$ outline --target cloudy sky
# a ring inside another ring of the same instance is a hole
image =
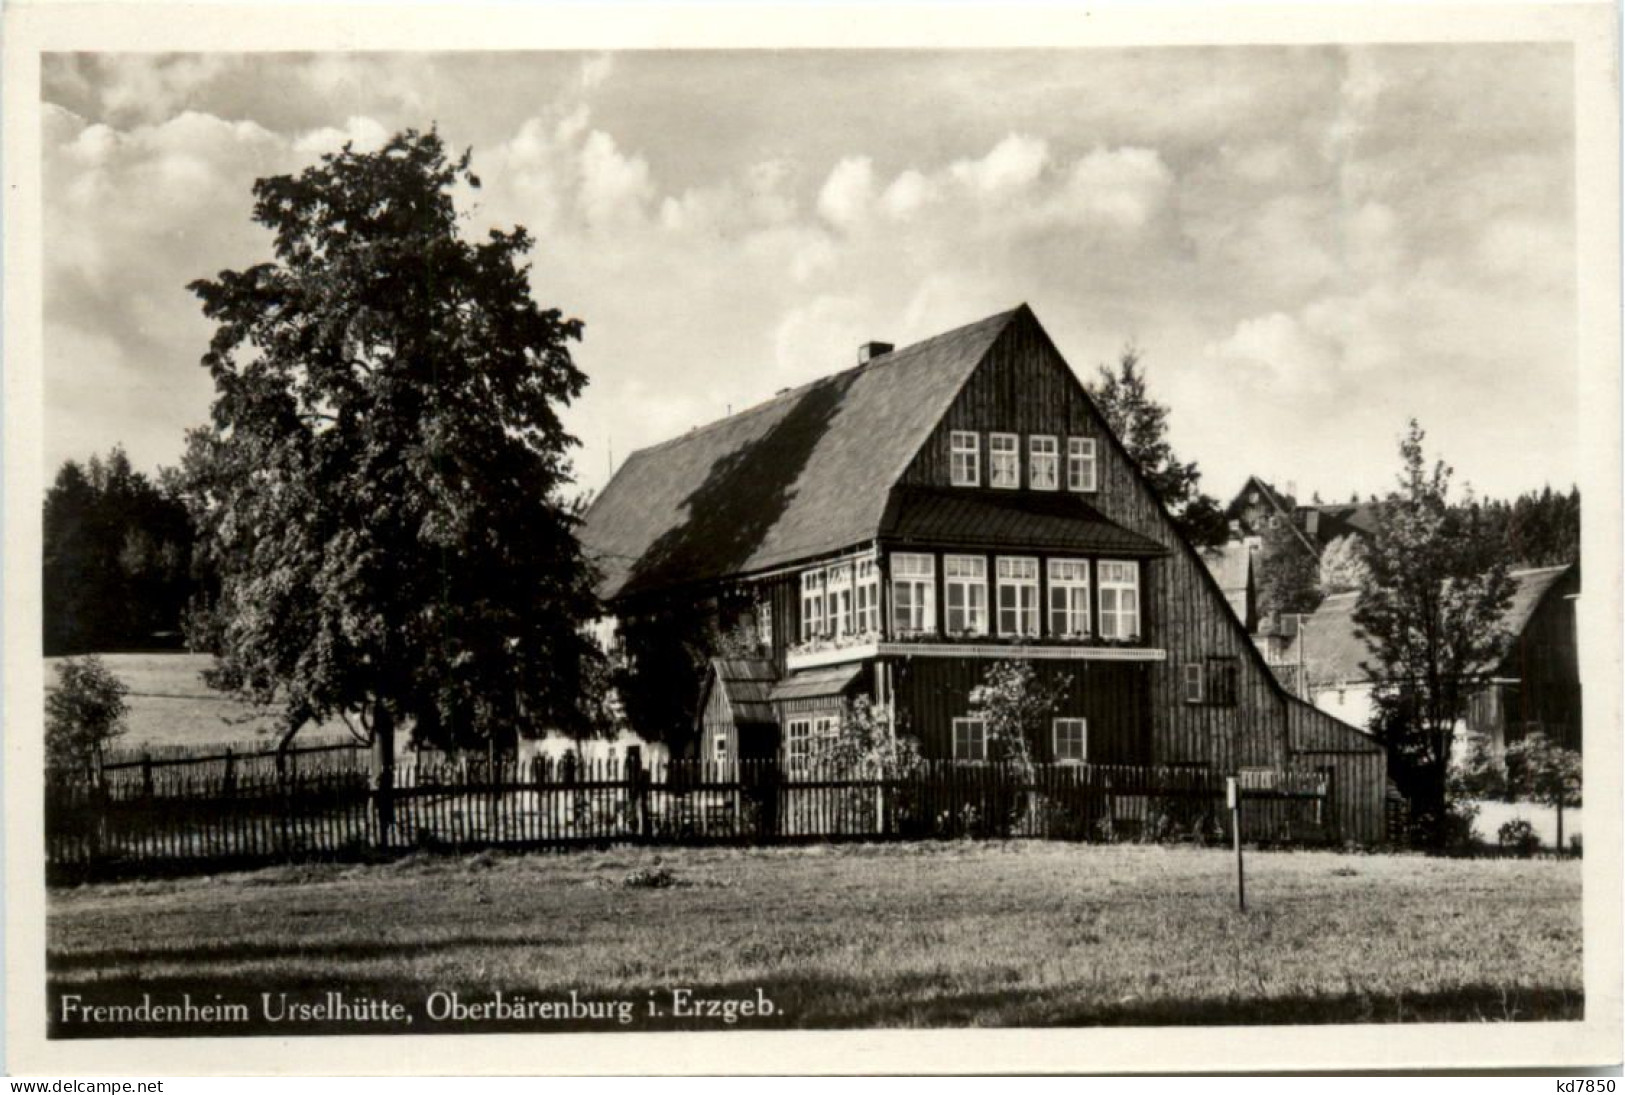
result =
[[[253,178],[296,171],[348,140],[368,148],[399,128],[435,124],[454,147],[471,146],[484,189],[466,196],[470,232],[521,223],[538,238],[532,281],[538,299],[586,322],[577,358],[592,384],[568,419],[583,443],[576,462],[582,486],[601,487],[613,458],[851,363],[861,340],[913,341],[1026,301],[1085,378],[1132,339],[1142,350],[1154,393],[1172,407],[1173,441],[1226,496],[1252,471],[1332,500],[1389,487],[1406,418],[1415,414],[1463,480],[1497,496],[1577,479],[1573,66],[1567,45],[1087,50],[240,55],[50,55],[44,61],[47,468],[122,443],[141,468],[175,462],[185,428],[204,421],[212,388],[198,361],[210,331],[185,283],[268,257],[268,236],[249,221]]]

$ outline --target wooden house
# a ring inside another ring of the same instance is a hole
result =
[[[975,763],[988,757],[986,729],[972,714],[968,695],[998,660],[1021,660],[1066,687],[1047,736],[1031,745],[1041,761],[1205,766],[1225,774],[1250,769],[1321,768],[1330,772],[1346,836],[1381,839],[1384,753],[1367,735],[1290,696],[1278,685],[1195,548],[1184,539],[1030,309],[1021,307],[900,349],[871,342],[859,353],[859,364],[630,456],[586,514],[582,542],[602,570],[601,596],[616,615],[627,620],[678,600],[723,616],[721,628],[753,628],[763,642],[758,665],[749,668],[750,716],[728,728],[720,715],[735,703],[737,668],[713,664],[699,726],[701,756],[806,756],[858,695],[889,707],[927,756]],[[763,705],[759,665],[772,671]]]
[[[1484,734],[1494,752],[1536,730],[1573,749],[1581,747],[1581,699],[1575,614],[1581,579],[1578,564],[1512,571],[1513,597],[1500,622],[1506,639],[1495,665],[1484,668],[1482,681],[1472,690],[1462,727],[1469,733]],[[1304,621],[1281,658],[1284,663],[1301,665],[1311,701],[1322,710],[1358,725],[1366,725],[1373,711],[1372,656],[1353,619],[1357,593],[1331,595]]]

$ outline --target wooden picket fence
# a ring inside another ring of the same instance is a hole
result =
[[[565,761],[423,763],[397,769],[386,782],[346,755],[324,762],[309,756],[279,772],[258,766],[142,766],[136,778],[48,781],[46,799],[47,859],[54,878],[128,874],[321,859],[360,859],[418,849],[533,849],[640,844],[764,844],[840,840],[1009,839],[1223,841],[1230,836],[1224,776],[1204,768],[1065,765],[1017,766],[928,762],[903,775],[757,760],[727,764],[681,761],[656,766]],[[1243,839],[1275,843],[1319,843],[1337,840],[1324,777],[1316,772],[1251,772],[1241,805]]]

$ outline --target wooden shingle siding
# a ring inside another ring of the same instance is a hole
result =
[[[1094,763],[1141,764],[1150,762],[1150,742],[1146,732],[1152,716],[1145,708],[1145,679],[1152,667],[1141,663],[1073,662],[1033,662],[1038,679],[1046,683],[1069,677],[1067,692],[1054,713],[1055,717],[1088,719],[1089,760]],[[981,683],[995,660],[921,657],[889,659],[898,710],[909,713],[908,725],[900,726],[898,733],[918,739],[927,757],[952,758],[952,719],[970,716],[969,692]],[[1046,733],[1034,744],[1036,761],[1051,761],[1051,737]]]
[[[1112,521],[1169,547],[1170,555],[1142,564],[1142,631],[1147,645],[1168,650],[1168,662],[1149,667],[1151,763],[1205,763],[1226,771],[1242,766],[1283,766],[1287,758],[1284,702],[1261,658],[1197,554],[1179,534],[1036,320],[1029,315],[1007,326],[901,478],[903,485],[946,486],[949,482],[949,434],[955,430],[975,430],[981,437],[985,461],[988,432],[1012,432],[1021,435],[1023,490],[1026,486],[1026,438],[1034,433],[1058,436],[1062,455],[1061,483],[1064,491],[1066,437],[1095,438],[1098,491],[1082,496]],[[1235,706],[1183,703],[1179,685],[1180,665],[1214,656],[1235,657],[1239,666]]]

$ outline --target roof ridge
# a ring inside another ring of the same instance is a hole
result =
[[[635,450],[627,456],[626,463],[638,456],[660,450],[727,424],[740,421],[774,407],[782,402],[796,398],[813,388],[836,380],[842,377],[897,363],[901,359],[911,356],[940,341],[959,335],[972,328],[1011,318],[1026,305],[1018,306],[925,338],[881,355],[866,362],[817,377],[781,391],[770,397],[743,409],[691,428],[680,434]]]
[[[1546,573],[1564,571],[1575,564],[1571,563],[1555,564],[1538,567],[1531,567],[1512,569],[1508,571],[1509,576],[1520,577]]]

